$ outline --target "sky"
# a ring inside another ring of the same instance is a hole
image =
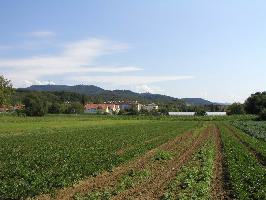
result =
[[[14,87],[25,87],[38,84],[58,84],[73,85],[82,84],[95,85],[108,89],[128,89],[138,92],[148,92],[168,95],[179,98],[188,97],[199,97],[218,102],[243,102],[249,95],[258,91],[265,91],[266,82],[266,1],[232,0],[219,1],[215,0],[133,0],[44,0],[40,1],[32,0],[0,0],[0,73],[12,81]]]

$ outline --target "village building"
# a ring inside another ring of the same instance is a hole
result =
[[[143,105],[142,108],[144,110],[146,110],[150,112],[150,111],[154,110],[158,110],[159,108],[159,106],[154,103],[150,103],[152,104]]]
[[[119,105],[121,110],[129,110],[134,109],[138,111],[139,111],[141,110],[143,105],[137,102],[129,102],[127,103],[120,103]]]
[[[85,108],[84,112],[87,113],[93,114],[102,113],[108,113],[110,114],[117,113],[121,110],[120,109],[119,105],[113,104],[98,104],[90,103],[92,104],[87,104],[83,107]]]
[[[15,106],[11,106],[5,105],[0,106],[0,113],[11,112],[18,110],[21,110],[26,106],[22,104],[16,104]]]
[[[113,114],[117,113],[121,110],[122,111],[133,110],[131,109],[138,111],[138,112],[142,110],[142,109],[145,110],[149,111],[149,112],[153,110],[158,110],[158,105],[157,105],[153,103],[145,105],[143,105],[139,103],[136,101],[130,102],[126,102],[122,101],[120,102],[115,102],[111,103],[109,102],[105,102],[101,104],[91,103],[86,104],[84,107],[84,112],[86,113],[95,114],[100,113],[98,114],[106,113]]]

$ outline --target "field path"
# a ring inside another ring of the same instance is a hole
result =
[[[195,152],[202,146],[209,136],[211,129],[207,127],[204,132],[200,134],[193,140],[191,144],[182,149],[180,154],[169,161],[164,165],[160,164],[156,164],[151,166],[151,168],[147,168],[152,172],[152,178],[148,181],[124,192],[112,198],[116,200],[133,199],[144,199],[142,200],[160,199],[164,192],[164,189],[170,181],[174,178],[176,174],[182,166],[186,164],[191,158],[194,152]]]
[[[216,150],[216,155],[214,163],[214,173],[211,184],[212,188],[212,192],[211,193],[212,199],[218,200],[231,199],[229,196],[230,196],[230,194],[228,190],[230,190],[229,181],[228,177],[229,177],[225,164],[225,162],[223,154],[223,147],[221,138],[221,134],[216,125],[214,128],[214,139]]]
[[[180,135],[179,135],[174,139],[166,143],[165,143],[158,147],[149,151],[145,155],[141,156],[136,159],[123,164],[115,168],[114,168],[112,172],[105,172],[95,177],[90,177],[86,179],[81,181],[77,184],[71,187],[68,187],[63,189],[59,189],[56,193],[54,197],[52,197],[49,195],[43,195],[33,198],[39,200],[48,200],[52,199],[59,200],[64,200],[73,199],[73,197],[76,193],[85,194],[93,190],[100,190],[106,187],[114,187],[121,176],[125,174],[130,170],[139,170],[144,169],[148,162],[150,162],[155,154],[158,150],[158,149],[167,151],[168,150],[177,148],[178,144],[183,142],[184,144],[188,140],[193,138],[192,132],[186,132]]]

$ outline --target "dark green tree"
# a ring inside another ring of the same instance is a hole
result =
[[[226,111],[227,114],[230,115],[236,115],[243,114],[245,113],[244,108],[244,106],[240,103],[234,103],[229,106],[228,107]]]
[[[77,102],[73,102],[75,103],[71,103],[67,106],[66,113],[67,114],[79,114],[84,112],[84,107],[81,103]]]
[[[47,112],[47,106],[45,102],[40,98],[37,96],[33,94],[29,94],[31,95],[27,95],[23,100],[23,104],[25,105],[25,114],[28,116],[44,116]]]
[[[60,107],[61,107],[59,103],[52,103],[48,108],[48,113],[55,114],[61,113],[60,112]]]
[[[262,110],[266,108],[266,92],[258,92],[256,93],[251,95],[245,102],[244,106],[246,113],[251,114],[259,114]]]
[[[205,110],[200,108],[198,108],[197,110],[196,108],[195,115],[196,116],[206,116],[207,114]]]
[[[266,121],[266,109],[263,109],[259,114],[258,116],[259,120]]]
[[[85,105],[88,101],[88,97],[86,95],[82,95],[81,98],[81,103],[84,107]]]

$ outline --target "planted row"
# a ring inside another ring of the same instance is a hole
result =
[[[262,121],[235,121],[231,123],[239,129],[243,131],[253,137],[266,141],[266,123]]]
[[[266,199],[266,169],[261,165],[257,161],[253,155],[249,152],[247,150],[232,134],[230,130],[223,125],[219,124],[219,128],[222,134],[222,139],[223,143],[226,162],[228,169],[230,181],[233,190],[232,195],[234,195],[236,199]]]
[[[177,174],[175,178],[169,185],[166,189],[165,193],[162,199],[166,200],[179,199],[210,199],[211,195],[210,190],[211,181],[213,173],[213,168],[215,156],[215,146],[213,140],[208,140],[208,142],[194,155],[192,159],[187,165],[183,166]]]
[[[249,135],[234,127],[228,125],[229,129],[243,142],[252,149],[260,154],[262,155],[260,156],[266,157],[266,142],[262,140],[256,138]]]

